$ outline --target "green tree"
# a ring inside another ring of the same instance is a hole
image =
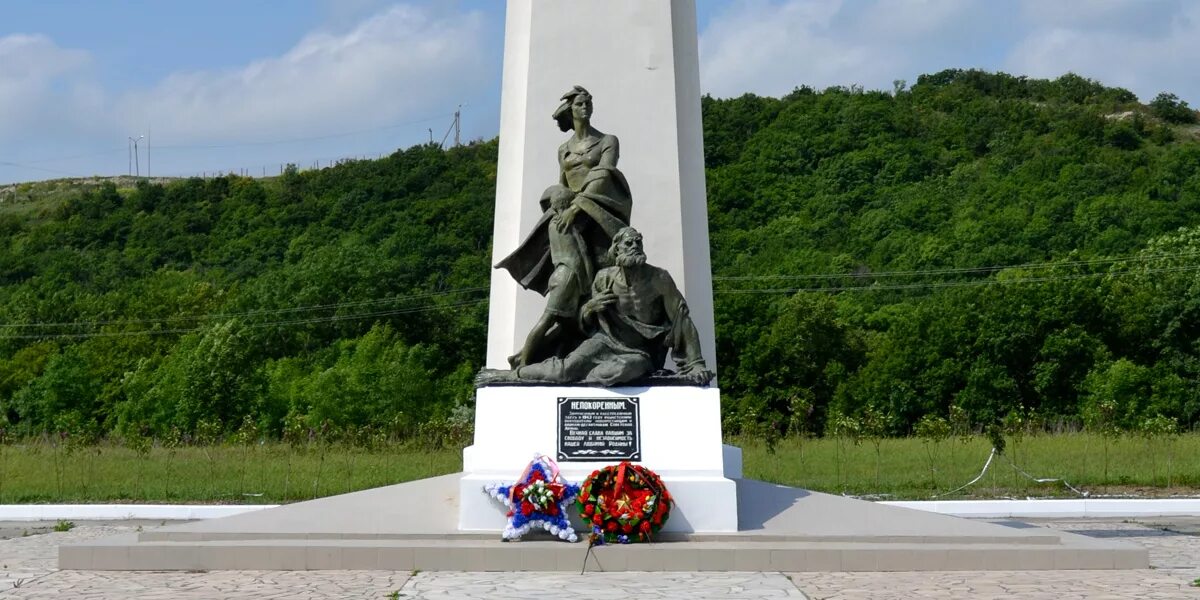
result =
[[[64,352],[53,356],[47,363],[43,372],[15,394],[12,400],[12,410],[17,414],[17,422],[25,432],[51,432],[62,423],[73,423],[72,432],[93,431],[101,427],[106,416],[98,411],[97,400],[100,396],[103,383],[93,372],[86,360],[75,348],[69,348]]]
[[[1163,120],[1172,123],[1180,123],[1187,124],[1196,123],[1198,119],[1197,113],[1188,106],[1187,102],[1180,99],[1174,93],[1161,92],[1149,104],[1154,115]]]
[[[749,405],[755,407],[761,415],[780,415],[782,422],[795,422],[794,410],[801,408],[809,413],[803,416],[807,426],[818,431],[823,430],[826,411],[844,374],[859,367],[865,352],[864,344],[839,315],[836,303],[828,296],[809,294],[796,294],[782,303],[777,318],[760,338],[750,343],[742,355],[739,375],[731,387],[737,393],[745,395]]]

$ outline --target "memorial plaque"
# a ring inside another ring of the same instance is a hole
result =
[[[558,423],[559,427],[557,461],[598,462],[640,461],[640,421],[638,397],[614,398],[577,398],[559,397],[558,402]]]

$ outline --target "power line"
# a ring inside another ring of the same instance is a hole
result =
[[[1200,252],[1190,252],[1188,253],[1135,256],[1100,259],[1003,265],[984,267],[954,268],[930,270],[892,271],[871,272],[859,274],[851,273],[830,273],[799,275],[767,275],[714,277],[713,281],[795,280],[808,280],[854,278],[871,278],[982,273],[989,273],[1009,269],[1046,269],[1062,267],[1095,265],[1168,259],[1200,257]]]
[[[56,162],[82,158],[87,158],[112,154],[127,150],[127,148],[111,148],[106,150],[68,156],[47,158],[43,158],[34,160],[24,161],[26,163],[33,164],[49,162]]]
[[[0,165],[5,165],[25,169],[35,170],[44,172],[72,177],[83,177],[76,173],[41,167],[24,164],[20,164],[8,161],[0,161]]]
[[[258,329],[262,328],[347,321],[412,314],[474,306],[488,302],[487,298],[444,305],[428,305],[422,307],[346,315],[337,315],[307,319],[243,324],[247,328]],[[128,337],[143,335],[162,335],[196,333],[204,330],[202,327],[179,329],[126,331],[122,332],[102,332],[55,334],[2,335],[0,339],[76,339]]]
[[[266,140],[216,144],[180,144],[154,145],[156,151],[169,150],[206,150],[279,145],[341,138],[370,133],[386,131],[439,120],[446,118],[447,114],[443,114],[393,124],[385,126],[360,129],[322,135],[272,140]],[[80,173],[35,166],[38,163],[49,163],[114,154],[129,147],[62,156],[40,158],[21,162],[5,161],[0,160],[0,165],[32,170],[58,175],[76,178],[86,177]],[[463,105],[459,105],[458,109],[450,115],[453,119],[449,133],[454,132],[456,146],[461,145],[461,117]],[[317,159],[318,163],[322,160],[342,160],[346,157],[338,157],[334,159]],[[264,175],[267,169],[267,165],[259,165],[253,168],[261,167]],[[243,174],[249,174],[250,168],[237,170]],[[366,153],[382,156],[384,152]]]
[[[155,144],[155,150],[208,149],[222,149],[255,146],[278,145],[299,142],[315,141],[339,138],[400,128],[443,119],[448,115],[443,114],[386,126],[347,131],[339,133],[316,136],[284,139],[268,141],[254,141],[225,144],[205,145],[191,145],[183,144],[167,145]]]
[[[359,307],[452,295],[472,293],[488,290],[488,287],[474,287],[386,298],[358,301],[273,309],[262,309],[242,312],[183,315],[155,318],[83,321],[48,323],[22,323],[0,324],[0,329],[39,328],[94,327],[116,325],[130,325],[166,323],[177,321],[193,321],[219,319],[227,319],[309,312]]]
[[[1112,276],[1116,277],[1137,274],[1150,274],[1200,271],[1200,266],[1189,266],[1158,269],[1149,269],[1135,272],[1099,273],[1080,274],[1051,277],[1022,278],[1005,280],[1001,279],[993,279],[969,281],[881,285],[793,288],[714,290],[715,294],[786,294],[802,292],[886,291],[972,287],[976,287],[1030,283],[1043,283],[1061,281],[1070,281],[1097,277]]]
[[[34,323],[0,323],[0,329],[86,328],[123,325],[167,324],[181,322],[273,316],[363,307],[487,291],[489,287],[479,286],[384,298],[273,309],[259,309],[239,312],[181,315],[151,318]],[[810,292],[885,291],[973,287],[1076,280],[1107,275],[1122,276],[1132,272],[1112,273],[1105,272],[1044,277],[1031,277],[1002,280],[990,279],[985,280],[876,285],[872,284],[848,286],[713,290],[718,294],[776,294]],[[1037,269],[1185,258],[1200,256],[1200,252],[1151,255],[1046,263],[1033,263],[1005,266],[932,270],[879,272],[868,277],[886,277],[987,272],[1004,269]],[[0,340],[48,337],[87,337],[93,335],[125,335],[186,333],[199,331],[199,328],[168,328],[170,329],[126,332],[0,336]],[[323,322],[407,313],[411,308],[357,315],[341,316],[337,315],[298,320],[247,324],[252,327],[273,325]],[[794,276],[782,275],[714,278],[714,281],[743,281],[765,279],[825,279],[854,277],[846,274],[826,273]],[[1200,270],[1199,266],[1185,266],[1137,271],[1142,274],[1188,272]],[[443,307],[431,306],[435,310]]]
[[[348,315],[337,315],[308,319],[262,323],[251,323],[245,325],[250,328],[261,328],[279,326],[335,322],[419,313],[478,305],[488,302],[488,299],[469,300],[446,305],[430,305],[422,307]]]
[[[263,141],[252,141],[222,144],[181,144],[155,145],[154,150],[221,149],[243,147],[277,145],[300,142],[327,140],[395,129],[440,120],[452,115],[442,114],[380,127],[368,128],[324,135]],[[30,166],[37,163],[56,162],[114,154],[129,149],[125,147],[71,155],[41,158],[19,162],[0,161],[0,164],[17,167],[73,176],[78,174]]]
[[[198,332],[201,328],[190,328],[186,329],[145,330],[130,332],[102,332],[67,334],[33,334],[11,335],[0,335],[0,339],[13,340],[25,339],[29,340],[58,339],[77,339],[126,337],[138,335],[159,335],[182,334]]]

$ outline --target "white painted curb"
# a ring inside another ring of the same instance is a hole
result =
[[[886,501],[881,504],[963,517],[982,518],[1097,518],[1200,517],[1200,498],[1180,499],[1065,499],[1031,500],[929,501]],[[95,521],[141,520],[192,520],[218,518],[273,508],[279,505],[0,505],[0,521],[53,521],[62,520]]]
[[[888,501],[879,503],[955,516],[979,518],[1127,518],[1185,516],[1200,516],[1200,498],[1185,498],[1181,499],[1062,499],[926,501]]]
[[[273,508],[279,505],[99,505],[34,505],[0,505],[0,521],[46,521],[69,520],[93,521],[138,520],[190,520],[219,518],[252,512],[268,508]]]

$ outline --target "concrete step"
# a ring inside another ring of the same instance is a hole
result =
[[[745,542],[766,543],[787,542],[810,543],[898,543],[937,544],[1060,545],[1061,538],[1056,531],[1035,528],[1004,536],[968,535],[829,535],[742,533],[732,534],[660,533],[654,536],[654,542],[663,543],[694,542],[733,543]],[[147,531],[137,534],[137,542],[195,542],[293,540],[427,541],[432,540],[452,542],[495,541],[500,537],[495,533],[470,532],[460,533],[373,533],[288,532],[256,533],[224,531],[181,531],[168,529]]]
[[[323,570],[468,571],[575,571],[583,569],[588,545],[549,541],[500,542],[496,539],[301,539],[146,542],[129,535],[60,548],[60,568],[94,570]],[[837,542],[833,541],[695,541],[594,547],[586,568],[593,571],[903,571],[1115,569],[1148,568],[1146,551],[1131,544],[1123,548],[1068,534],[1063,543],[934,543],[918,541]]]
[[[738,533],[662,533],[654,544],[597,547],[589,558],[587,569],[609,571],[886,571],[1104,569],[1147,568],[1149,559],[1145,548],[1119,540],[1092,538],[1015,522],[996,523],[945,516],[743,479],[737,481]],[[503,507],[489,505],[496,532],[458,532],[457,525],[461,475],[448,475],[222,518],[168,526],[149,531],[59,547],[60,569],[131,570],[305,570],[350,569],[497,571],[575,571],[583,568],[587,545],[550,541],[500,542],[498,533],[505,520]],[[677,506],[682,518],[689,507]]]

